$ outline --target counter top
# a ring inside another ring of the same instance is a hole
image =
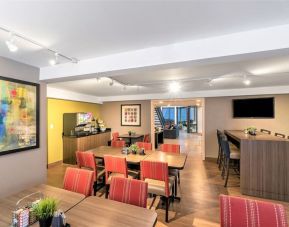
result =
[[[244,131],[240,130],[225,130],[225,134],[226,134],[232,137],[238,141],[240,142],[242,140],[249,140],[266,141],[282,141],[289,142],[289,140],[287,139],[286,139],[271,135],[259,132],[257,132],[255,136],[248,134],[244,133]]]
[[[71,135],[65,136],[62,137],[74,138],[78,138],[90,136],[95,135],[101,134],[109,132],[111,132],[111,129],[106,129],[106,131],[102,132],[100,131],[96,133],[91,133],[87,135],[77,135],[69,136]]]

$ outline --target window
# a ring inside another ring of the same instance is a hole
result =
[[[174,122],[175,120],[175,108],[173,107],[163,107],[162,110],[163,115],[166,122],[171,121],[169,122]]]
[[[177,123],[178,125],[187,126],[187,107],[177,107]]]

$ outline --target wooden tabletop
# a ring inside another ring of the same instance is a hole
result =
[[[15,210],[17,201],[26,196],[39,191],[42,192],[45,197],[50,197],[55,198],[59,202],[57,207],[65,212],[80,202],[85,198],[85,196],[77,193],[72,192],[62,189],[54,187],[47,185],[38,185],[40,186],[33,187],[22,191],[16,194],[7,197],[2,199],[0,199],[0,226],[9,226],[11,225],[12,215],[12,211],[14,211]]]
[[[74,207],[66,213],[67,222],[72,226],[91,227],[91,226],[106,227],[130,227],[149,227],[154,226],[156,222],[157,216],[156,212],[152,210],[118,202],[110,200],[97,197],[88,197],[80,203]]]
[[[122,154],[121,152],[122,148],[118,148],[107,146],[102,146],[94,149],[88,150],[93,153],[94,153],[94,156],[98,158],[103,158],[105,154],[106,155],[110,155],[120,157],[126,157],[127,162],[133,164],[138,164],[152,153],[154,151],[145,151],[146,155],[132,154]]]
[[[155,151],[144,160],[156,161],[167,162],[170,169],[177,169],[182,170],[184,167],[186,162],[187,156],[187,154],[178,154],[165,152],[159,151]]]
[[[120,138],[131,138],[135,139],[143,137],[145,135],[139,134],[130,135],[128,134],[124,134],[117,137]]]
[[[266,141],[289,141],[288,139],[281,138],[276,136],[267,134],[265,133],[257,132],[255,137],[249,134],[244,133],[244,131],[242,130],[226,130],[223,132],[229,136],[233,137],[236,140],[240,142],[242,140],[249,140]]]

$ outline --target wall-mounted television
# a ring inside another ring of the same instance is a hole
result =
[[[274,118],[274,99],[273,97],[270,97],[266,98],[259,98],[239,99],[234,99],[233,102],[233,117],[236,118]]]

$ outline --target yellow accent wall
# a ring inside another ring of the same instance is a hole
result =
[[[48,138],[48,164],[63,160],[63,145],[62,141],[63,123],[63,113],[87,112],[93,113],[93,116],[97,118],[100,117],[100,104],[89,103],[73,101],[63,100],[57,99],[53,99],[47,98],[47,114],[48,124],[47,128],[48,134],[47,132]]]

